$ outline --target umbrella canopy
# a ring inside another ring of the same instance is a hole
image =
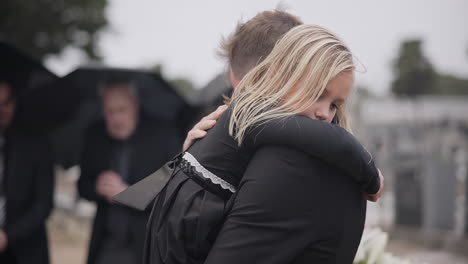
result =
[[[22,112],[24,104],[24,98],[27,98],[29,94],[40,90],[49,84],[57,80],[59,78],[47,69],[38,61],[5,42],[0,42],[0,78],[6,80],[12,87],[18,98],[16,118],[17,120],[22,118]]]
[[[157,73],[126,69],[106,68],[101,67],[99,68],[80,68],[61,78],[40,91],[36,91],[30,94],[26,100],[29,120],[31,126],[37,129],[49,130],[61,125],[71,119],[77,112],[86,111],[81,108],[91,108],[87,105],[99,106],[98,88],[103,82],[111,80],[121,80],[128,81],[134,84],[137,90],[141,106],[143,111],[156,118],[180,123],[182,114],[186,112],[189,106],[181,96]]]
[[[57,158],[56,162],[66,167],[77,164],[82,142],[82,135],[90,123],[102,117],[101,104],[98,92],[100,85],[107,81],[116,80],[130,82],[136,87],[142,112],[156,120],[163,120],[173,122],[182,136],[186,131],[191,118],[191,108],[181,96],[157,73],[127,69],[101,68],[80,68],[63,77],[39,91],[30,94],[27,98],[27,107],[25,114],[29,120],[28,124],[30,128],[50,133],[52,139]]]
[[[216,109],[216,108],[224,103],[223,95],[230,96],[233,90],[226,79],[225,74],[222,73],[218,75],[205,86],[192,96],[191,95],[190,101],[193,106],[197,109],[197,117],[199,117],[195,119],[196,122],[200,118],[210,113]]]
[[[232,92],[232,87],[228,84],[224,73],[218,75],[213,79],[204,87],[201,89],[190,98],[191,103],[196,106],[205,106],[214,104],[218,103],[222,104],[222,95],[228,95]]]
[[[54,81],[58,79],[56,75],[52,73],[38,61],[7,43],[0,41],[0,75],[10,81],[16,92],[19,96],[27,95],[25,94]]]

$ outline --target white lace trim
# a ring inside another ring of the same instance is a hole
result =
[[[199,163],[194,156],[187,152],[185,152],[183,156],[183,160],[184,159],[192,166],[205,178],[211,180],[212,183],[219,185],[224,189],[228,190],[234,193],[236,192],[236,188],[231,184],[219,177],[214,174],[208,170]]]

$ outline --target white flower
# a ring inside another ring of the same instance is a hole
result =
[[[384,232],[378,228],[372,229],[366,229],[363,234],[360,245],[358,249],[353,263],[356,264],[412,264],[411,261],[402,259],[392,255],[392,254],[384,252],[386,246],[388,241],[388,234]]]

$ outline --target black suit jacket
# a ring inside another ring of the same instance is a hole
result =
[[[45,139],[35,136],[31,136],[16,130],[7,132],[6,137],[5,176],[4,182],[6,189],[6,224],[5,229],[8,239],[8,250],[16,259],[18,264],[26,264],[33,263],[44,264],[49,263],[48,246],[46,231],[46,220],[50,213],[53,206],[53,196],[54,180],[52,156],[50,146]]]
[[[91,126],[86,133],[81,165],[81,175],[78,182],[78,189],[80,196],[88,200],[97,202],[97,211],[94,221],[92,235],[90,243],[87,263],[91,264],[95,263],[97,255],[103,244],[105,227],[106,229],[109,204],[107,201],[98,196],[96,192],[96,181],[99,174],[104,171],[109,170],[111,153],[118,142],[108,135],[103,120]],[[132,184],[142,179],[161,167],[166,161],[171,159],[181,148],[181,141],[175,128],[172,124],[154,120],[141,116],[137,130],[129,140],[132,147],[130,161],[129,176],[128,183]],[[137,210],[128,209],[129,218],[131,223],[131,232],[136,241],[132,246],[136,256],[142,257],[144,237],[148,212],[141,212]]]
[[[352,262],[360,241],[365,221],[366,203],[358,186],[348,177],[323,162],[307,156],[302,152],[282,147],[264,147],[259,149],[250,162],[234,199],[233,206],[205,263],[209,264],[266,263],[270,264],[301,263],[331,263],[344,264]]]

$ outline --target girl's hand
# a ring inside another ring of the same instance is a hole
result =
[[[378,169],[380,181],[380,187],[378,192],[374,194],[364,194],[364,197],[369,201],[373,202],[377,202],[380,197],[381,197],[384,187],[384,178],[380,170],[381,169]]]
[[[182,151],[186,151],[195,141],[196,140],[205,137],[207,133],[207,130],[211,129],[216,123],[216,122],[228,107],[227,105],[223,105],[218,107],[215,111],[204,117],[187,133],[187,136],[183,144],[183,148]]]

